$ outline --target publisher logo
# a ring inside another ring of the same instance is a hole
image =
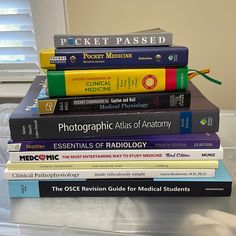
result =
[[[74,56],[70,56],[70,58],[69,58],[71,63],[74,64],[78,61],[77,60],[76,56],[72,55]]]
[[[161,57],[163,57],[159,54],[158,53],[155,57],[155,59],[158,63],[159,62],[161,61]]]
[[[208,126],[209,127],[213,125],[213,118],[211,117],[205,117],[200,120],[200,124],[203,126]]]
[[[53,107],[54,107],[52,102],[47,102],[45,105],[45,111],[48,112],[52,112],[53,111]]]
[[[175,63],[178,59],[178,55],[176,54],[172,54],[168,56],[168,60],[172,62],[174,61]]]
[[[205,126],[207,124],[207,120],[208,119],[204,118],[200,120],[200,124],[203,126]]]
[[[143,87],[149,90],[154,89],[157,85],[157,78],[153,75],[148,75],[146,76],[145,76],[142,82]]]

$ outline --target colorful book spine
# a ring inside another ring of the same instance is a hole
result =
[[[175,108],[184,107],[190,107],[191,94],[189,90],[183,91],[179,91],[152,93],[125,94],[105,95],[83,96],[79,96],[61,97],[49,98],[47,88],[42,88],[38,97],[38,108],[39,114],[57,114],[66,113],[83,112],[106,111],[127,111],[132,110],[155,109]]]
[[[109,48],[80,48],[46,49],[40,51],[40,65],[42,69],[54,70],[89,69],[122,68],[146,68],[169,67],[182,67],[187,66],[188,62],[188,48],[179,46],[172,46],[164,47],[155,46],[151,47],[131,47]]]
[[[4,172],[4,178],[8,180],[60,180],[64,179],[68,180],[87,179],[109,179],[140,178],[188,178],[199,177],[197,178],[214,177],[215,175],[215,169],[105,169],[101,170],[97,169],[72,170],[10,170],[6,169]]]
[[[161,149],[132,149],[128,150],[124,149],[112,150],[95,150],[91,151],[87,150],[55,151],[43,151],[21,152],[9,152],[9,160],[12,162],[45,162],[55,161],[53,162],[62,161],[109,161],[140,160],[218,160],[223,159],[223,148],[221,147],[218,149]]]
[[[16,141],[33,140],[58,139],[73,139],[93,137],[102,137],[127,136],[146,135],[175,134],[198,133],[213,133],[218,131],[219,127],[219,108],[206,99],[196,88],[192,83],[189,83],[189,89],[192,95],[190,108],[183,108],[154,110],[133,111],[121,112],[100,112],[98,117],[97,112],[89,112],[80,113],[42,116],[38,114],[37,99],[39,93],[46,78],[40,75],[34,81],[28,92],[22,101],[16,109],[10,116],[9,123],[12,140]]]
[[[172,178],[142,179],[96,179],[60,180],[8,180],[9,190],[9,196],[14,198],[31,197],[79,197],[83,196],[90,197],[103,197],[108,196],[112,197],[143,196],[212,196],[230,196],[232,188],[232,179],[225,168],[222,163],[216,171],[215,177],[205,178]]]
[[[78,96],[113,94],[140,93],[180,90],[186,90],[188,85],[188,67],[180,67],[178,68],[160,68],[146,69],[148,68],[140,69],[119,69],[89,70],[77,70],[47,71],[47,84],[49,97]]]
[[[8,161],[6,165],[8,170],[61,170],[68,169],[66,170],[81,169],[120,169],[127,168],[136,169],[140,168],[145,169],[149,168],[152,169],[177,169],[181,168],[188,169],[214,169],[218,168],[219,161],[215,160],[210,160],[199,161],[195,160],[189,161],[184,161],[180,160],[174,161],[163,161],[159,160],[155,161],[150,160],[148,161],[130,161],[126,160],[124,161],[102,161],[74,162],[41,162],[13,163]]]
[[[200,134],[187,134],[165,135],[158,135],[136,136],[114,137],[101,138],[71,139],[59,140],[55,139],[49,140],[40,140],[24,141],[20,142],[11,140],[8,141],[8,151],[12,152],[17,151],[43,151],[78,150],[95,150],[104,149],[108,150],[117,149],[216,149],[220,147],[220,140],[219,136],[215,133],[204,133]]]
[[[78,34],[80,35],[58,34],[54,35],[54,44],[55,48],[66,48],[97,47],[95,48],[102,47],[124,47],[131,46],[135,47],[140,46],[168,46],[172,45],[172,37],[173,39],[172,33],[163,30],[159,28],[155,28],[137,32],[121,34],[108,34],[84,35]]]

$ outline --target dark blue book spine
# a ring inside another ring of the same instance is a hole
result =
[[[188,48],[184,47],[155,47],[121,48],[97,48],[87,49],[83,48],[71,49],[55,49],[55,56],[50,57],[50,64],[55,64],[57,70],[76,69],[88,69],[111,68],[146,68],[169,67],[180,67],[187,66],[188,62]]]

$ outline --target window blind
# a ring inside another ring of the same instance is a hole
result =
[[[29,80],[29,77],[33,79],[35,75],[39,73],[38,55],[36,45],[33,20],[32,16],[30,0],[0,0],[0,81],[14,81],[18,80],[25,81]]]

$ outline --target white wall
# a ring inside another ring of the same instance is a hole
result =
[[[222,81],[224,85],[218,86],[207,81],[200,77],[195,77],[194,82],[209,99],[223,109],[236,109],[236,78],[235,74],[236,70],[236,15],[235,11],[236,7],[236,0],[230,0],[221,1],[215,0],[180,0],[176,1],[172,0],[94,0],[67,0],[69,33],[117,33],[135,31],[150,28],[160,27],[173,33],[174,39],[174,44],[181,45],[189,47],[190,52],[189,63],[189,67],[199,69],[208,68],[212,69],[210,75],[215,78]]]

